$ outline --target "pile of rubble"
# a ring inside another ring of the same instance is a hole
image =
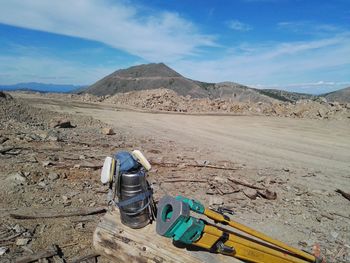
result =
[[[207,99],[194,99],[188,96],[180,96],[172,90],[164,89],[156,89],[152,90],[136,91],[125,93],[120,93],[103,100],[106,102],[126,106],[130,106],[147,110],[174,112],[205,113],[227,113],[243,115],[261,115],[300,118],[325,119],[343,119],[350,118],[350,103],[346,104],[342,104],[335,102],[328,102],[324,99],[312,100],[300,100],[295,103],[284,102],[278,103],[267,103],[262,102],[254,103],[233,101],[229,99],[217,99],[213,100]]]

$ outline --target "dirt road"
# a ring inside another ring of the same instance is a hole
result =
[[[331,184],[334,188],[344,186],[350,175],[350,121],[322,120],[312,120],[255,116],[219,116],[197,115],[162,114],[146,113],[113,108],[109,105],[80,103],[66,103],[55,100],[32,98],[31,102],[36,106],[61,112],[72,113],[91,116],[107,123],[122,131],[146,138],[152,138],[159,141],[166,140],[171,140],[182,146],[190,145],[198,149],[202,158],[204,157],[210,160],[227,160],[257,168],[290,169],[305,169],[311,172],[320,172],[324,175],[320,178],[311,178],[306,180],[315,180],[315,186],[326,190]],[[346,187],[350,188],[349,182]]]

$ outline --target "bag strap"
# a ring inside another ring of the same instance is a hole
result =
[[[153,193],[153,191],[151,190],[147,190],[149,191],[143,192],[137,195],[122,201],[116,203],[116,206],[117,204],[118,208],[122,208],[123,207],[134,203],[140,201],[145,200],[145,199],[150,197]]]

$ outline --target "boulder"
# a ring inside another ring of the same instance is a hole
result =
[[[114,135],[115,133],[113,129],[111,128],[103,128],[102,130],[102,134],[109,135]]]

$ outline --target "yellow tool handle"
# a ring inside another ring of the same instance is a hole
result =
[[[316,260],[315,256],[312,255],[298,249],[291,247],[288,245],[280,241],[274,239],[260,232],[239,223],[234,221],[225,219],[225,217],[221,214],[214,211],[206,208],[203,214],[217,222],[219,222],[224,223],[245,233],[253,236],[264,241],[274,245],[285,250],[295,254],[306,259],[310,262],[315,262]]]
[[[262,263],[304,263],[308,262],[304,260],[291,255],[269,247],[257,243],[242,236],[242,237],[233,234],[229,234],[227,239],[224,243],[225,246],[235,249],[232,253],[226,253],[226,254],[243,260],[247,260],[251,262]],[[200,239],[193,243],[195,245],[207,249],[211,249],[220,239],[223,235],[223,231],[213,226],[207,225],[204,228],[203,234]]]

